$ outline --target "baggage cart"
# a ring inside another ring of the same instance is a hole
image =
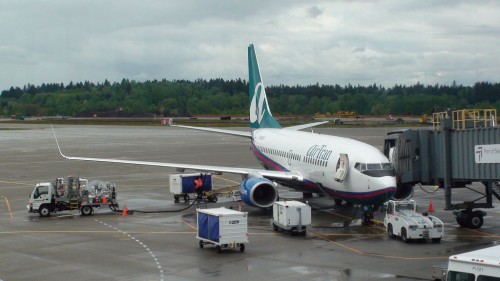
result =
[[[217,198],[215,194],[211,192],[212,190],[212,173],[192,173],[190,174],[175,174],[169,175],[170,193],[174,194],[174,202],[177,203],[179,202],[181,197],[186,202],[190,200],[190,194],[195,194],[194,182],[197,177],[201,177],[203,184],[202,188],[204,196],[211,202],[216,202]]]
[[[201,209],[197,209],[197,226],[198,228],[196,237],[199,241],[199,247],[202,248],[207,244],[215,245],[217,252],[220,253],[223,248],[228,248],[239,249],[240,252],[244,252],[245,246],[248,242],[248,227],[247,212],[241,212],[221,207],[222,208]]]

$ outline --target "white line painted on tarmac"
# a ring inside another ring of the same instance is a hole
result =
[[[158,268],[160,276],[160,281],[164,281],[164,272],[161,265],[156,257],[150,248],[145,244],[130,234],[118,228],[96,219],[95,221],[100,223],[113,229],[129,237],[134,241],[139,244],[143,246],[143,247],[149,254],[153,259],[155,262],[157,268]]]

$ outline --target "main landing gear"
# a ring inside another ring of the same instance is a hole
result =
[[[362,206],[363,212],[362,216],[363,224],[366,225],[373,225],[374,211],[374,207],[372,206]]]

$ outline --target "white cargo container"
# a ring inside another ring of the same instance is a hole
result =
[[[459,281],[463,280],[472,281],[500,281],[500,246],[494,246],[488,248],[450,256],[448,264],[447,281]]]
[[[241,212],[221,207],[222,208],[201,209],[197,209],[197,239],[199,239],[199,247],[202,248],[206,244],[214,244],[219,254],[222,248],[238,248],[240,252],[244,252],[246,243],[248,243],[248,221],[246,212]]]
[[[282,230],[290,230],[292,235],[299,233],[305,235],[307,227],[311,224],[311,207],[304,203],[297,201],[290,200],[292,201],[278,201],[273,204],[273,218],[271,221],[272,226],[275,231]]]

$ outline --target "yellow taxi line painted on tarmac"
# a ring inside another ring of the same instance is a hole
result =
[[[184,220],[181,220],[181,222],[185,224],[191,228],[195,230],[197,230],[197,228],[193,225]]]
[[[325,211],[339,217],[351,220],[353,219],[352,217],[348,217],[344,215],[342,215],[330,210]]]
[[[398,256],[390,255],[386,255],[382,254],[365,252],[352,247],[348,246],[347,245],[328,238],[322,235],[315,233],[309,232],[311,233],[317,237],[329,242],[330,242],[340,247],[361,255],[370,256],[380,257],[393,259],[414,260],[436,259],[447,259],[450,257],[446,256],[439,256],[411,257]]]
[[[10,204],[8,198],[6,196],[2,196],[0,197],[4,197],[6,204],[9,214],[9,215],[12,220],[13,216]]]
[[[33,186],[33,184],[31,183],[27,184],[29,183],[16,182],[6,181],[0,181],[0,183],[13,184],[18,185],[29,186]]]
[[[239,182],[225,178],[216,176],[213,177],[224,181],[225,181],[233,183],[240,185],[240,182]]]

